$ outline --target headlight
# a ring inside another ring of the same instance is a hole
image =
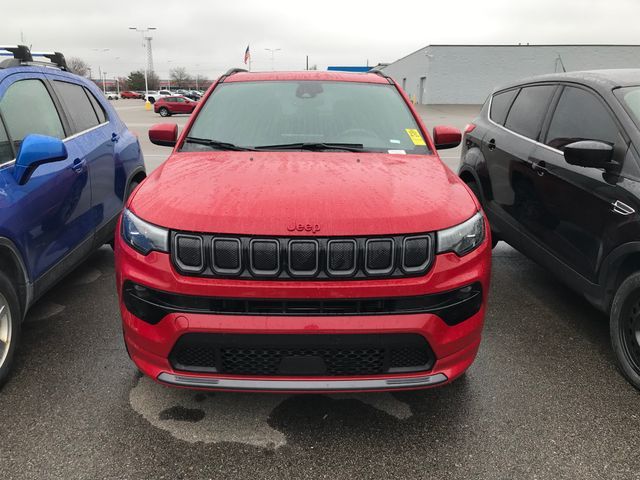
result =
[[[169,252],[169,231],[165,229],[146,222],[137,217],[126,208],[123,213],[122,222],[122,236],[126,243],[144,255],[146,255],[153,250],[163,252]]]
[[[468,220],[456,226],[437,232],[437,253],[442,253],[452,251],[461,256],[465,255],[479,246],[485,238],[484,219],[482,213],[478,212]]]

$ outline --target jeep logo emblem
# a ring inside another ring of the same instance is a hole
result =
[[[287,226],[287,230],[291,232],[297,231],[300,232],[305,232],[317,233],[320,229],[320,225],[316,224],[306,223],[307,224],[293,222]]]

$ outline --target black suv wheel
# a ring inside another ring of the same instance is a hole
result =
[[[619,287],[614,298],[610,318],[610,330],[612,346],[620,369],[629,382],[636,388],[640,390],[640,273],[636,273],[627,278]]]

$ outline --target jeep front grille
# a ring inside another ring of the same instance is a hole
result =
[[[325,238],[293,237],[255,237],[173,232],[171,254],[174,265],[179,272],[185,275],[266,279],[353,279],[382,278],[423,275],[429,268],[434,258],[434,240],[432,234],[390,236],[384,237]]]

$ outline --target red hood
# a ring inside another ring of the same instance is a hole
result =
[[[266,235],[311,235],[322,236],[400,234],[433,231],[453,226],[471,217],[476,209],[475,203],[460,180],[436,157],[371,153],[359,154],[353,153],[297,152],[231,152],[175,153],[145,181],[135,194],[130,207],[134,213],[149,222],[176,230],[203,232]],[[313,225],[312,230],[290,231],[294,224]]]

